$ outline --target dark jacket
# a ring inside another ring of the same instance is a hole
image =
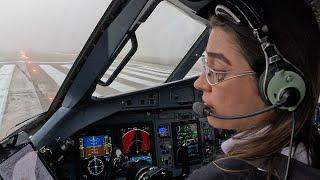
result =
[[[267,179],[267,172],[260,170],[247,162],[239,159],[229,158],[217,160],[203,167],[192,172],[192,174],[186,179],[191,180],[215,180],[213,179],[222,180],[246,180]],[[311,180],[316,179],[320,180],[320,170],[312,168],[311,167],[293,159],[292,158],[289,174],[289,179],[300,180],[304,180],[306,179]],[[280,155],[275,158],[273,162],[278,162],[274,165],[276,170],[277,174],[272,176],[271,179],[284,179],[285,175],[286,168],[287,162],[287,157],[283,155]]]

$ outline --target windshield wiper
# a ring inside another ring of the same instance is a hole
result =
[[[18,138],[19,134],[18,130],[22,128],[21,126],[20,128],[11,133],[8,137],[6,133],[6,137],[0,141],[0,150],[6,147],[11,147],[16,145]],[[41,113],[40,113],[29,118],[24,120],[24,121],[18,123],[14,126],[10,128],[7,132],[7,133],[12,129],[28,121],[33,120],[36,118],[37,118],[45,114],[46,113],[48,112],[46,111]]]
[[[34,120],[33,119],[41,116],[45,114],[46,113],[48,112],[46,111],[44,112],[43,112],[34,116],[31,117],[21,122],[17,123],[14,127],[16,127],[30,120]]]
[[[6,136],[7,136],[9,131],[13,129],[14,128],[15,128],[20,125],[28,121],[33,120],[36,118],[37,118],[45,114],[46,113],[48,112],[46,111],[41,113],[40,113],[29,118],[24,120],[25,121],[20,122],[16,124],[14,125],[16,126],[11,127],[8,131],[7,129]],[[13,133],[15,133],[17,130],[22,128],[23,126],[19,128],[12,132]]]
[[[46,113],[48,112],[46,111],[41,113],[40,113],[29,118],[24,120],[25,121],[20,122],[16,124],[14,125],[16,126],[11,127],[8,131],[7,129],[6,135],[7,137],[8,132],[14,128],[15,128],[20,125],[28,121],[33,120],[33,119],[41,116],[45,114]],[[16,130],[13,132],[14,133]]]

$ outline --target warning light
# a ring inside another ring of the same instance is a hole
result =
[[[32,69],[32,72],[37,72],[37,70],[36,69]]]

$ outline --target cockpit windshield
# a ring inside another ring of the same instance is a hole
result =
[[[24,121],[28,118],[47,111],[80,52],[98,22],[110,4],[112,0],[99,0],[95,1],[77,0],[68,1],[60,0],[56,1],[40,0],[19,1],[15,0],[7,0],[0,3],[0,38],[1,42],[0,49],[0,140],[30,121]],[[206,26],[188,16],[164,0],[156,8],[145,22],[141,24],[135,32],[138,48],[134,55],[113,82],[107,88],[97,84],[95,92],[91,95],[98,97],[108,97],[159,85],[165,82],[169,76],[184,57],[206,28]],[[129,41],[100,80],[106,82],[110,76],[130,50],[132,45]],[[197,63],[184,78],[200,75],[200,67]]]
[[[0,101],[0,139],[4,138],[16,129],[29,122],[18,124],[26,119],[43,112],[47,111],[69,70],[66,66],[71,66],[75,60],[96,25],[112,0],[97,0],[93,2],[85,0],[58,0],[54,1],[44,0],[30,0],[26,1],[14,0],[5,0],[0,2]]]

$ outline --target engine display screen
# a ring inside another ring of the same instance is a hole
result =
[[[140,127],[135,127],[123,128],[121,129],[122,137],[122,152],[127,156],[128,156],[131,161],[135,161],[136,162],[142,160],[148,161],[148,162],[152,163],[151,148],[151,142],[150,127],[146,126],[142,126]]]
[[[187,146],[188,152],[188,156],[190,160],[194,160],[200,157],[199,137],[198,128],[198,123],[194,122],[195,123],[183,123],[173,124],[173,128],[174,138],[173,137],[174,143],[174,147],[176,151],[181,147],[183,146]]]
[[[111,137],[107,135],[100,135],[96,136],[87,136],[80,138],[79,139],[80,148],[79,146],[80,152],[80,157],[83,157],[87,159],[94,156],[105,156],[110,154],[111,152],[112,146],[111,141]]]

